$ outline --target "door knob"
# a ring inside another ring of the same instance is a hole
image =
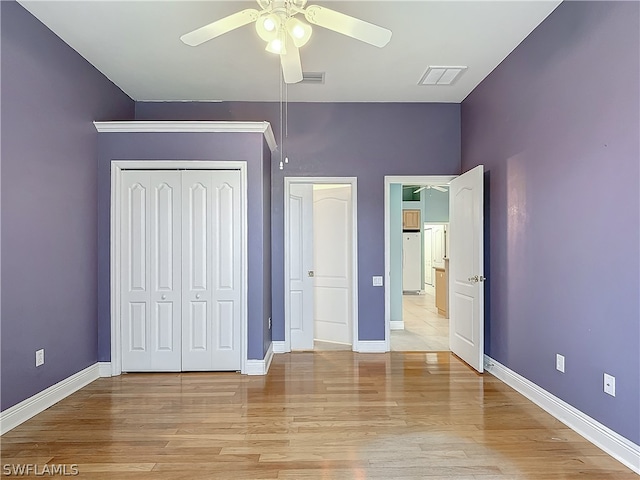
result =
[[[481,275],[480,276],[476,275],[471,277],[470,278],[469,276],[468,281],[474,283],[482,282],[486,280],[486,277],[485,277]]]
[[[314,277],[314,272],[313,270],[309,270],[308,273],[308,277]]]
[[[200,294],[196,294],[196,299],[199,299],[200,298]]]
[[[162,300],[165,300],[166,299],[166,295],[163,294],[161,297]]]

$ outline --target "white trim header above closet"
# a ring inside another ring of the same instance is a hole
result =
[[[263,133],[269,147],[272,152],[276,150],[277,144],[271,126],[269,122],[241,122],[213,121],[115,121],[111,122],[93,122],[98,132],[103,133],[139,133],[143,132],[168,133]]]

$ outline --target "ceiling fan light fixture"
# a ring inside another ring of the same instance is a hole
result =
[[[312,32],[311,26],[305,23],[294,17],[291,17],[287,19],[285,24],[287,31],[291,37],[295,46],[299,48],[305,45],[309,40],[311,36]]]
[[[267,43],[265,50],[271,53],[278,54],[286,54],[285,41],[283,35],[279,34],[274,38]]]
[[[259,36],[265,41],[269,42],[273,40],[278,34],[278,28],[280,23],[280,19],[277,15],[273,14],[263,15],[257,20],[255,24],[256,30]]]

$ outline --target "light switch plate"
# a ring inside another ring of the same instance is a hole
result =
[[[45,363],[44,356],[44,349],[41,349],[36,351],[35,360],[35,366],[37,367],[42,365]]]
[[[615,377],[611,375],[604,373],[604,392],[610,395],[615,397]]]
[[[373,282],[373,286],[383,286],[383,277],[381,276],[373,276],[372,278]]]
[[[556,354],[556,369],[564,374],[565,370],[565,358],[564,356],[560,354]]]

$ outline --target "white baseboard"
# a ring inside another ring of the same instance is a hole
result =
[[[5,410],[0,413],[0,435],[9,431],[55,404],[80,389],[99,378],[100,370],[98,362],[73,375],[59,382],[11,407]]]
[[[403,330],[405,329],[404,322],[403,320],[390,320],[390,330]]]
[[[487,371],[526,397],[563,423],[635,472],[640,474],[640,446],[622,436],[525,378],[491,358],[485,355],[484,362]]]
[[[98,362],[99,377],[112,377],[111,362]]]
[[[264,359],[260,360],[251,359],[247,360],[246,364],[246,368],[244,373],[248,375],[266,375],[269,369],[271,362],[273,358],[273,341],[268,349]]]
[[[288,353],[288,350],[286,349],[285,342],[283,341],[273,341],[272,344],[273,349],[273,353]]]
[[[358,341],[355,346],[354,351],[361,353],[385,353],[387,350],[386,343],[383,339],[379,341]]]

